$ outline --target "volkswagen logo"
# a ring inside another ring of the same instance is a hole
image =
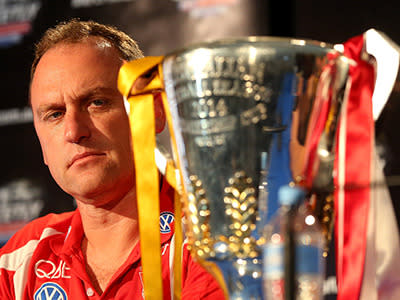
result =
[[[66,300],[68,299],[66,294],[64,290],[58,284],[50,282],[46,282],[35,292],[34,296],[34,300]]]
[[[171,228],[170,225],[174,220],[174,216],[172,213],[168,212],[164,212],[160,214],[160,232],[163,233],[169,233],[171,232]]]

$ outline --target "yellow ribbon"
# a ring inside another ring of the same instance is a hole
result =
[[[174,202],[175,224],[175,240],[174,263],[174,299],[178,300],[181,299],[181,283],[182,285],[181,274],[182,255],[181,253],[183,241],[182,227],[181,218],[182,215],[181,198],[179,194],[183,195],[182,187],[183,189],[183,181],[182,172],[179,172],[180,178],[180,185],[175,181],[177,180],[176,175],[175,168],[171,165],[167,165],[166,172],[166,177],[171,186],[173,186],[175,190]],[[165,92],[161,93],[165,113],[169,129],[172,149],[175,155],[177,162],[178,169],[181,170],[181,167],[177,150],[177,146],[176,142],[173,128],[171,115]]]
[[[131,127],[136,176],[136,190],[138,205],[138,212],[143,274],[144,291],[146,300],[158,300],[163,299],[160,241],[159,222],[159,190],[158,173],[155,161],[154,153],[156,145],[155,130],[154,99],[153,92],[161,92],[163,100],[166,99],[162,79],[162,66],[163,56],[157,57],[146,57],[126,63],[120,69],[117,87],[130,104],[129,118]],[[181,251],[182,247],[181,206],[180,198],[176,192],[174,202],[175,208],[175,237],[174,270],[174,299],[179,300],[181,293]],[[176,181],[175,169],[172,162],[168,162],[166,170],[166,180],[177,190],[178,185]],[[138,79],[149,82],[142,86],[138,83]],[[165,109],[168,118],[170,121],[169,110]],[[149,72],[152,77],[148,78]]]

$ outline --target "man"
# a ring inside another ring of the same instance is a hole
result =
[[[136,205],[134,165],[129,124],[122,97],[117,88],[117,80],[119,69],[124,61],[140,58],[142,54],[135,42],[122,32],[97,23],[72,20],[47,31],[37,46],[35,59],[32,66],[30,98],[34,119],[34,125],[41,144],[44,161],[58,185],[77,200],[77,210],[59,215],[49,215],[33,221],[15,235],[0,251],[0,299],[17,299],[21,300],[36,299],[140,299],[144,296],[141,273],[137,209]],[[223,293],[212,277],[193,261],[185,247],[183,254],[183,281],[182,299],[223,299]],[[161,236],[164,298],[171,299],[170,279],[169,252],[172,232],[168,231]],[[161,211],[171,215],[173,211],[171,188],[164,182],[161,188]],[[156,115],[161,122],[157,123],[157,132],[163,128],[161,104],[156,102]]]

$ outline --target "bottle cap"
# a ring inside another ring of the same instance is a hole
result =
[[[305,194],[304,190],[299,187],[292,187],[288,185],[287,185],[280,187],[280,188],[278,192],[279,203],[282,205],[294,205],[299,203],[305,198]]]

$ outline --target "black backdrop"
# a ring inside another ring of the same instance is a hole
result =
[[[56,186],[42,160],[39,143],[32,125],[30,112],[27,106],[29,79],[29,67],[32,60],[33,45],[47,28],[60,21],[75,17],[94,20],[118,26],[136,39],[146,55],[161,55],[195,42],[233,36],[260,35],[287,36],[314,39],[332,43],[340,43],[371,28],[381,30],[400,45],[400,33],[398,17],[398,5],[396,0],[380,1],[331,1],[328,5],[325,1],[302,0],[273,1],[263,0],[247,0],[225,1],[232,3],[222,14],[193,17],[187,12],[180,11],[176,1],[166,0],[5,0],[0,2],[0,86],[1,96],[0,107],[1,167],[0,182],[0,243],[6,240],[14,230],[27,221],[49,212],[60,212],[74,209],[74,201]],[[396,124],[400,101],[390,101],[377,125],[378,140],[388,146],[389,159],[385,169],[388,176],[400,174],[400,164],[397,156],[399,139]],[[391,187],[397,215],[400,211],[400,205],[396,202],[397,187]],[[329,273],[330,275],[335,264],[331,263]]]

